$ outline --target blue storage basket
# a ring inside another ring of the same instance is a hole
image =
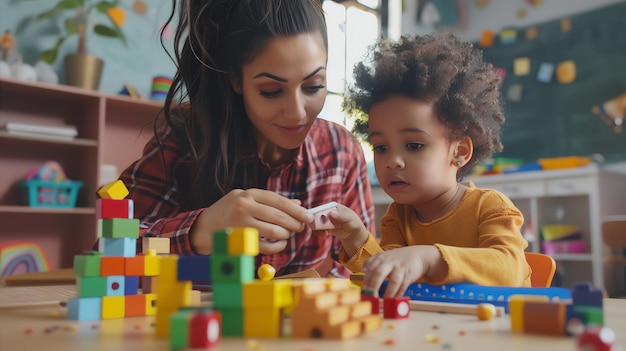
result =
[[[23,203],[31,207],[48,208],[75,208],[79,189],[83,186],[83,182],[79,181],[72,181],[68,180],[60,182],[36,180],[29,180],[18,183],[22,193]]]

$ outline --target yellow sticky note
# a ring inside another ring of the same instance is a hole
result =
[[[528,75],[530,72],[530,59],[527,57],[523,57],[515,59],[514,64],[514,74],[517,76],[521,76]]]
[[[569,60],[560,63],[557,65],[556,72],[557,80],[562,84],[566,84],[570,83],[574,81],[576,77],[576,66],[574,60]]]

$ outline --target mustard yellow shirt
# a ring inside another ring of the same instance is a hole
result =
[[[510,199],[500,192],[489,189],[480,189],[470,182],[462,201],[459,206],[442,217],[427,223],[419,221],[412,206],[391,203],[381,221],[381,238],[380,243],[370,234],[368,239],[353,257],[348,257],[344,249],[340,250],[340,261],[353,272],[359,272],[366,259],[380,252],[411,245],[436,245],[448,265],[448,275],[441,281],[419,280],[432,284],[457,283],[471,283],[489,286],[530,286],[530,268],[526,262],[524,252],[528,244],[521,234],[520,230],[523,223],[523,216]]]

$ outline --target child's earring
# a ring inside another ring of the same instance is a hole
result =
[[[456,160],[455,165],[460,168],[462,166],[462,162],[461,161],[457,161]]]

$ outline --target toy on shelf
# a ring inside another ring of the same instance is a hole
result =
[[[75,208],[78,192],[84,183],[80,181],[70,180],[66,179],[65,174],[61,166],[55,161],[49,161],[38,168],[29,170],[26,175],[24,181],[17,183],[22,192],[22,202],[26,205],[33,207],[54,208]]]

